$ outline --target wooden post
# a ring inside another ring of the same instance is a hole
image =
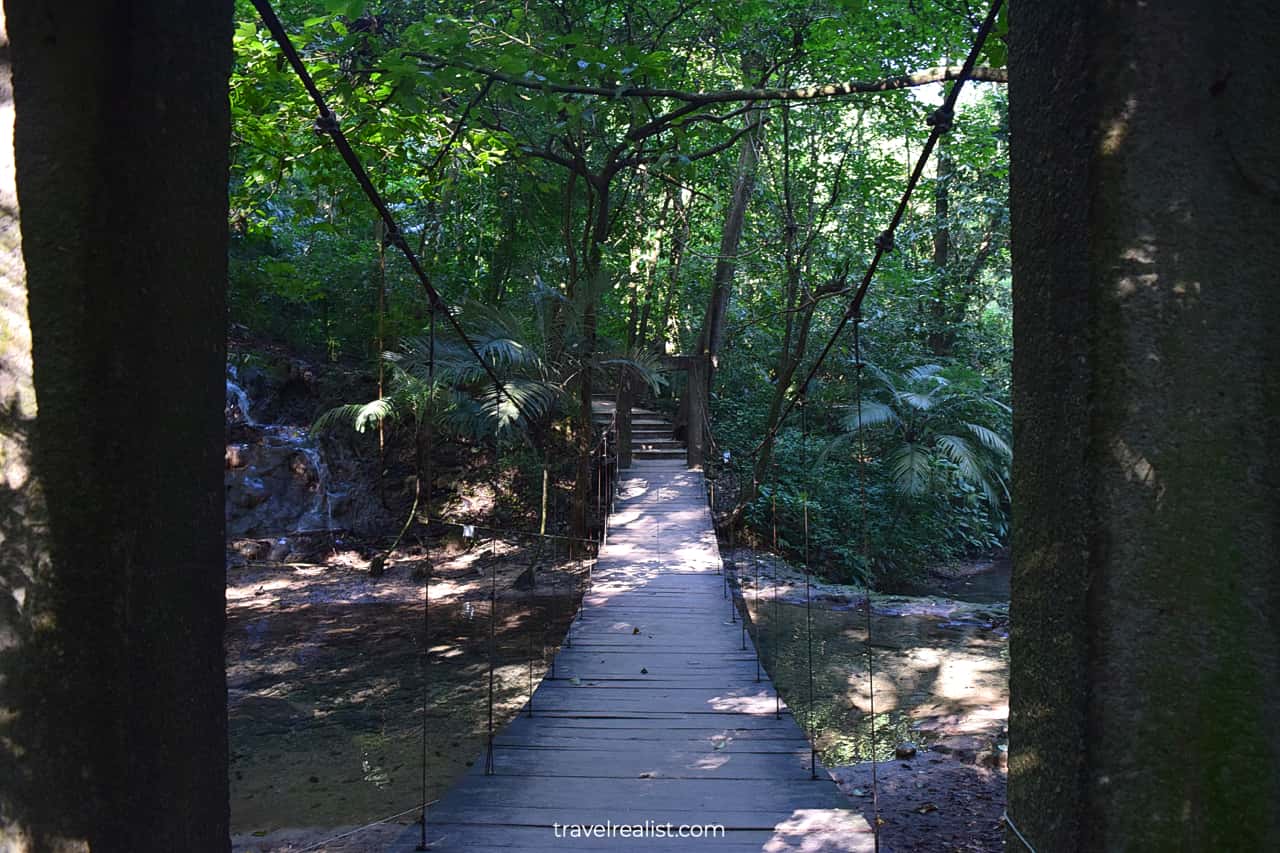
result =
[[[709,371],[709,360],[706,356],[688,358],[688,379],[685,396],[687,417],[686,432],[687,454],[687,464],[689,468],[701,467],[704,461],[705,452]]]
[[[1040,853],[1092,850],[1280,850],[1280,688],[1279,455],[1280,292],[1277,287],[1275,116],[1280,112],[1275,10],[1267,3],[1114,4],[1091,0],[1075,4],[1011,3],[1009,64],[1014,341],[1013,557],[1008,799],[1011,822]],[[1010,834],[1010,851],[1024,843]]]
[[[632,463],[632,409],[634,398],[630,377],[623,375],[620,380],[616,403],[617,453],[619,469],[630,468]]]
[[[227,0],[139,0],[126,6],[70,0],[57,4],[7,3],[0,28],[0,237],[0,392],[4,406],[0,571],[5,586],[0,671],[4,768],[0,775],[0,846],[5,849],[225,853],[229,848],[223,477],[229,103],[233,4]]]

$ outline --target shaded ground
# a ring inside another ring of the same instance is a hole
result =
[[[974,589],[976,603],[943,596],[870,595],[870,643],[865,591],[810,579],[808,608],[803,573],[768,556],[740,550],[732,554],[764,664],[799,721],[809,733],[822,759],[860,810],[871,809],[871,757],[876,759],[883,846],[894,851],[996,851],[1004,849],[1000,817],[1005,805],[1008,697],[1008,610],[999,593],[1001,578],[982,578],[982,572],[955,572],[949,580],[961,590]],[[894,758],[898,745],[911,745],[917,753],[906,761]]]
[[[336,554],[327,565],[240,566],[229,571],[227,645],[233,846],[237,850],[376,850],[413,820],[423,797],[423,701],[426,697],[426,797],[433,800],[483,751],[488,719],[491,596],[497,583],[496,618],[492,621],[496,730],[517,713],[554,653],[577,604],[586,567],[575,562],[547,559],[534,590],[517,590],[512,585],[533,559],[533,551],[500,541],[451,556],[437,555],[427,632],[430,666],[423,669],[424,626],[423,583],[413,577],[420,560],[394,563],[384,578],[370,579],[358,554]],[[391,826],[360,832],[342,842],[309,847],[344,830],[408,810]]]

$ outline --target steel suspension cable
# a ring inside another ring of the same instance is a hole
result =
[[[875,251],[845,311],[800,385],[795,395],[789,399],[775,423],[751,452],[752,457],[775,437],[790,412],[806,394],[813,379],[850,322],[860,317],[862,305],[869,287],[883,257],[893,250],[895,232],[905,215],[908,205],[925,167],[940,137],[951,130],[954,119],[956,102],[963,87],[970,77],[979,55],[993,28],[1004,0],[993,0],[989,12],[979,28],[970,51],[960,72],[940,107],[929,115],[927,122],[931,130],[911,173],[906,187],[887,226],[876,239]]]
[[[484,358],[432,283],[429,276],[406,240],[386,202],[372,181],[322,94],[304,64],[269,0],[252,0],[253,5],[317,108],[316,132],[328,134],[343,160],[380,216],[386,229],[384,240],[387,244],[396,246],[404,256],[426,293],[433,311],[439,310],[493,383],[499,397],[505,397],[521,415],[528,419],[528,414],[510,393],[491,365]]]

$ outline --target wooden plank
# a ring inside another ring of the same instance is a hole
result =
[[[599,851],[603,850],[676,851],[687,853],[691,850],[711,849],[733,853],[767,850],[771,853],[853,853],[873,850],[869,826],[853,826],[839,830],[789,832],[785,826],[776,830],[744,829],[727,829],[722,837],[693,839],[687,838],[568,838],[569,829],[563,827],[517,825],[489,826],[473,824],[442,823],[436,826],[443,843],[432,850],[514,850],[562,853],[566,850]]]
[[[435,850],[687,850],[709,846],[729,850],[871,850],[870,828],[820,767],[818,780],[809,778],[811,747],[759,664],[749,635],[743,648],[743,626],[732,618],[702,475],[677,463],[637,463],[623,480],[606,547],[593,568],[582,611],[557,654],[552,677],[545,678],[532,697],[533,714],[522,713],[494,738],[494,775],[485,775],[483,757],[432,809],[428,828]],[[555,837],[552,824],[645,823],[724,824],[727,837],[714,839]],[[416,829],[394,850],[410,850]]]

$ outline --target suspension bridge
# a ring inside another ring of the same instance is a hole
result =
[[[633,463],[618,481],[619,499],[614,503],[611,467],[598,464],[598,500],[607,492],[608,515],[590,586],[551,669],[519,716],[495,737],[491,727],[485,758],[424,814],[417,831],[407,834],[396,850],[583,849],[684,850],[703,843],[730,849],[780,851],[879,851],[874,759],[872,820],[851,809],[767,676],[744,627],[736,624],[734,588],[721,561],[700,464],[712,436],[706,427],[707,357],[689,358],[688,453],[670,439],[671,427],[651,412],[623,410],[624,457]],[[751,456],[758,454],[778,433],[795,407],[803,413],[808,389],[846,328],[853,325],[857,418],[861,424],[861,307],[882,259],[894,249],[895,235],[936,144],[952,128],[957,100],[995,23],[1004,0],[993,0],[956,80],[927,120],[930,129],[890,221],[882,233],[837,325]],[[494,385],[495,396],[522,412],[519,402],[479,352],[432,282],[267,0],[252,2],[317,109],[316,131],[329,137],[384,224],[384,245],[400,249],[431,304],[432,373],[437,314],[457,335]]]
[[[573,849],[683,850],[703,846],[734,850],[871,851],[874,842],[870,820],[852,809],[824,768],[814,762],[809,741],[758,662],[752,639],[740,626],[721,560],[702,472],[686,466],[683,448],[668,438],[671,426],[654,413],[636,411],[632,467],[621,474],[606,537],[583,606],[549,672],[519,715],[494,738],[492,750],[428,811],[426,846],[430,850]],[[421,828],[414,828],[395,850],[419,850]]]

